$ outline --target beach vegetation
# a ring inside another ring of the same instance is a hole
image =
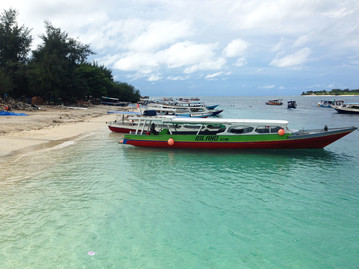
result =
[[[0,93],[4,94],[6,91],[8,95],[20,95],[27,91],[26,70],[26,66],[31,48],[30,47],[32,40],[30,33],[30,29],[24,26],[19,26],[16,21],[18,13],[16,10],[10,9],[4,11],[0,16],[0,89]]]
[[[302,95],[359,95],[359,89],[351,89],[353,90],[347,89],[333,89],[331,90],[320,90],[316,91],[310,90],[311,91],[302,92],[301,96]]]
[[[100,99],[102,95],[118,98],[122,101],[137,102],[141,96],[139,90],[127,83],[115,81],[111,70],[94,62],[90,63],[87,59],[94,53],[88,44],[84,44],[70,36],[59,28],[53,26],[50,21],[45,21],[45,33],[40,36],[42,42],[35,49],[31,50],[32,38],[30,34],[30,29],[24,26],[18,26],[16,19],[18,14],[16,10],[10,9],[3,12],[0,16],[0,95],[6,94],[14,98],[40,96],[46,101],[60,100],[64,103],[70,103],[76,100]]]

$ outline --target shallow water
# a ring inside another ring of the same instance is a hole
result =
[[[200,151],[196,150],[146,149],[117,144],[122,135],[101,130],[89,136],[65,144],[56,148],[16,157],[7,158],[0,166],[2,173],[0,177],[0,268],[356,268],[359,263],[358,253],[359,231],[359,172],[359,131],[354,132],[322,150]],[[340,115],[331,109],[315,107],[319,97],[295,97],[299,107],[295,110],[264,105],[264,101],[271,98],[256,97],[220,98],[201,98],[210,104],[218,103],[225,109],[223,117],[280,119],[289,120],[291,128],[321,128],[326,124],[330,127],[359,126],[359,115]],[[356,101],[354,97],[345,97],[350,101]]]

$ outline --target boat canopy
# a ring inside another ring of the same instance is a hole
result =
[[[138,112],[124,111],[109,111],[106,113],[111,114],[115,114],[130,115],[142,115],[142,114]]]
[[[164,123],[177,124],[227,124],[234,125],[232,124],[241,125],[239,124],[247,125],[251,124],[252,125],[273,125],[286,126],[289,122],[285,120],[273,120],[251,119],[233,119],[211,118],[198,118],[182,117],[168,116],[170,117],[162,118],[155,118],[157,117],[150,118],[140,117],[136,119],[143,120],[149,121],[147,120],[156,121],[160,121]]]

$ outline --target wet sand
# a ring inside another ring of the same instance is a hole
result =
[[[86,133],[103,128],[107,131],[107,127],[106,122],[114,120],[114,114],[106,114],[110,110],[118,110],[113,107],[98,105],[100,106],[92,106],[86,109],[72,109],[48,106],[42,106],[40,111],[12,111],[18,113],[25,113],[29,116],[0,116],[0,157],[4,157],[55,146],[62,143],[76,138]]]

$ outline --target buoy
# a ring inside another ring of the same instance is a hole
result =
[[[93,251],[89,251],[88,254],[90,256],[94,256],[95,254],[95,252]]]
[[[284,129],[279,129],[278,131],[278,135],[283,136],[285,133]]]
[[[168,140],[168,144],[171,146],[174,145],[174,139],[173,138],[169,138]]]

